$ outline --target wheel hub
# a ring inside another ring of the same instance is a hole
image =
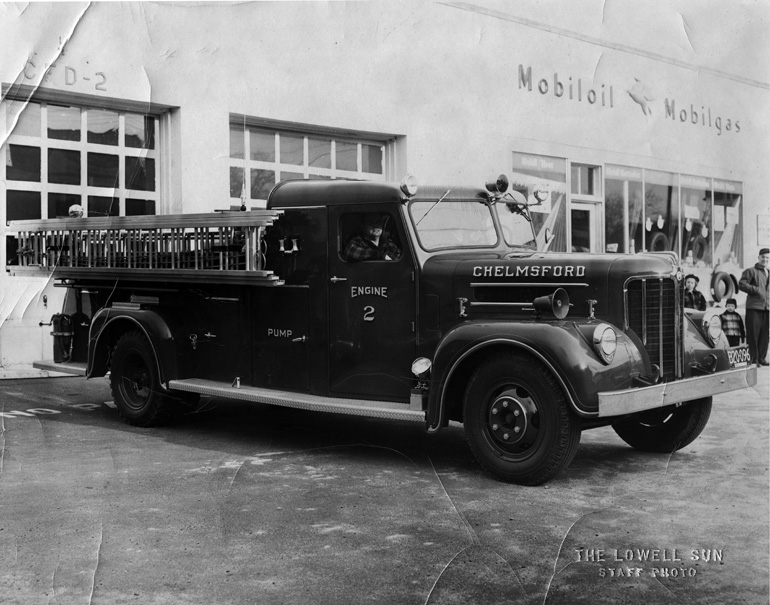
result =
[[[511,445],[519,443],[529,431],[531,424],[531,415],[530,408],[515,395],[508,393],[503,393],[489,406],[488,424],[491,435],[502,444]]]

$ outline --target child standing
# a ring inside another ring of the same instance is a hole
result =
[[[745,341],[746,335],[743,320],[736,310],[737,302],[733,297],[726,300],[726,310],[720,315],[723,330],[731,347],[737,346]]]

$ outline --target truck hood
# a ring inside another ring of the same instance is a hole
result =
[[[618,323],[622,315],[624,286],[630,278],[681,278],[677,256],[671,253],[643,253],[631,255],[545,253],[481,254],[470,259],[466,250],[461,257],[450,254],[432,257],[424,265],[424,283],[435,285],[437,294],[443,290],[445,297],[447,280],[451,280],[453,297],[467,299],[473,312],[468,317],[485,317],[506,314],[532,314],[532,308],[526,305],[538,297],[551,295],[558,287],[566,291],[571,302],[570,316],[589,316],[592,303],[596,318]]]

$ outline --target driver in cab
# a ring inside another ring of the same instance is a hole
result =
[[[362,229],[360,233],[354,236],[347,242],[343,254],[345,261],[354,262],[372,260],[398,260],[402,254],[400,250],[385,234],[384,229],[388,216],[371,213],[364,215],[362,222]]]

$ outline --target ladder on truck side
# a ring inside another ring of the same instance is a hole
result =
[[[9,225],[17,240],[17,263],[19,267],[35,267],[61,278],[96,278],[135,277],[151,281],[173,281],[214,279],[219,282],[238,283],[283,283],[276,275],[265,267],[264,238],[265,229],[273,224],[283,212],[278,210],[253,210],[241,212],[120,217],[74,218],[14,221]]]

